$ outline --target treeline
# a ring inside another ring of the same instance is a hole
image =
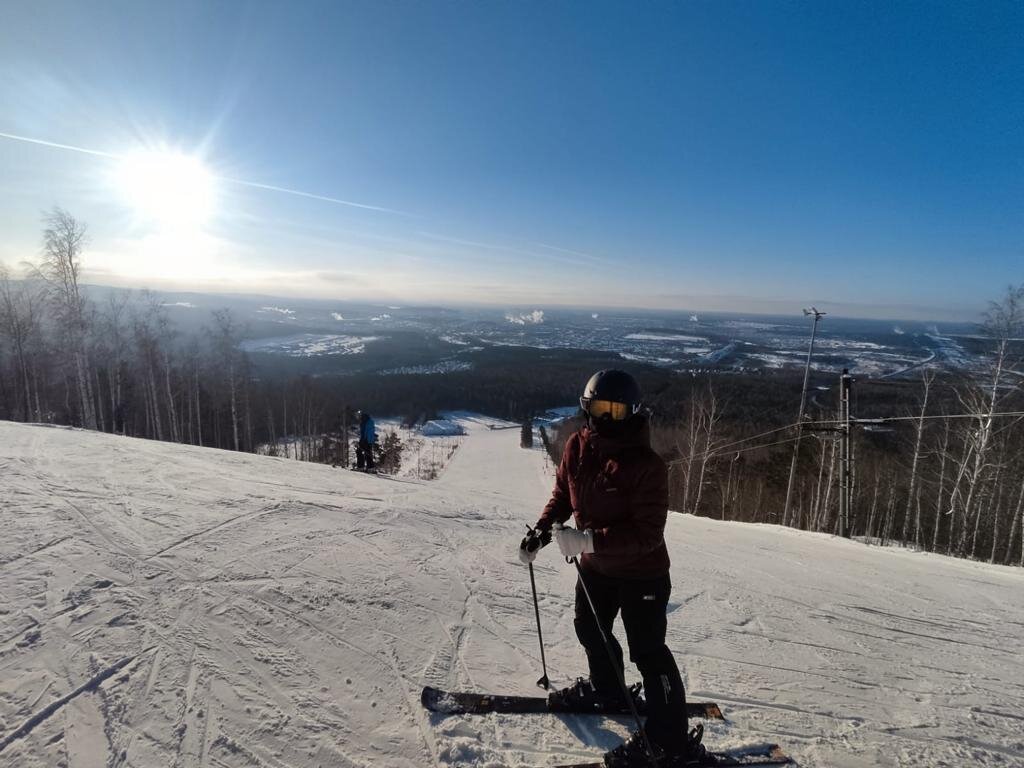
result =
[[[925,372],[918,382],[857,382],[852,416],[891,420],[853,426],[853,472],[849,521],[840,527],[838,444],[835,375],[813,374],[807,425],[793,426],[802,380],[785,371],[770,375],[676,374],[659,368],[634,366],[651,408],[653,446],[670,462],[671,508],[728,520],[777,523],[808,530],[846,534],[999,563],[1024,564],[1024,425],[1020,416],[1004,415],[1024,411],[1024,376],[1020,364],[1024,331],[1024,289],[1021,285],[990,306],[975,342],[988,350],[979,369],[959,374]],[[511,348],[482,353],[474,369],[439,375],[284,376],[270,358],[251,357],[239,349],[243,330],[228,309],[212,312],[203,331],[185,336],[169,321],[166,309],[152,293],[112,293],[101,302],[90,299],[79,282],[86,227],[58,208],[46,217],[41,258],[17,281],[0,264],[0,419],[63,424],[139,437],[242,451],[297,455],[309,460],[348,464],[348,430],[357,407],[381,415],[402,415],[410,423],[434,417],[442,410],[466,409],[521,422],[553,406],[574,403],[592,371],[622,364],[608,353]],[[795,478],[788,519],[783,515],[790,465],[797,445]],[[557,458],[569,423],[556,435],[541,434]]]
[[[13,280],[10,271],[0,264],[0,419],[63,424],[125,435],[251,452],[261,443],[288,434],[307,434],[320,429],[323,417],[317,394],[301,381],[273,386],[263,384],[255,377],[248,357],[239,349],[241,327],[228,309],[213,312],[203,333],[183,337],[169,320],[166,309],[152,293],[112,293],[103,304],[89,299],[80,282],[82,255],[87,235],[85,226],[65,211],[56,208],[46,216],[41,259],[25,265],[26,279]]]

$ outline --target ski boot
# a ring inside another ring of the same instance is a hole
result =
[[[704,729],[702,724],[698,724],[689,731],[686,748],[683,754],[674,757],[671,762],[672,768],[688,768],[694,766],[699,766],[707,764],[708,760],[707,750],[702,743]]]
[[[650,742],[650,747],[653,752],[653,757],[648,750],[648,743],[641,731],[637,730],[632,733],[622,744],[605,754],[603,758],[606,768],[667,768],[670,764],[669,757],[663,749],[654,742]]]
[[[703,725],[699,724],[689,731],[684,749],[680,752],[668,752],[655,742],[650,741],[650,747],[653,752],[653,760],[641,731],[635,731],[620,745],[604,755],[605,768],[641,768],[653,766],[657,768],[694,768],[707,764],[707,753],[702,743]]]
[[[597,691],[588,678],[579,677],[570,687],[551,692],[548,697],[548,705],[550,710],[555,712],[562,711],[572,712],[591,711],[601,713],[619,713],[628,711],[628,703],[624,701],[621,692],[609,695]],[[630,688],[630,694],[635,698],[639,694],[640,684],[636,684]]]

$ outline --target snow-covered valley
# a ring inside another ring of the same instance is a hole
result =
[[[465,416],[466,437],[437,481],[367,476],[326,466],[50,427],[0,424],[0,766],[90,768],[104,766],[265,766],[269,768],[332,766],[545,766],[600,755],[627,731],[626,719],[505,715],[445,717],[422,711],[418,695],[423,684],[530,694],[541,669],[527,573],[513,549],[546,500],[551,478],[543,452],[520,449],[518,429],[492,430],[493,420]],[[709,724],[706,742],[714,748],[779,741],[801,766],[1024,766],[1024,572],[886,548],[769,526],[751,526],[672,514],[667,534],[674,567],[668,636],[692,698],[719,701],[729,721]],[[536,561],[549,674],[562,685],[586,670],[572,627],[573,572],[551,547]]]

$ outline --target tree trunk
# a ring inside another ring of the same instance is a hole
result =
[[[992,512],[993,522],[991,548],[989,558],[989,563],[994,564],[996,556],[999,530],[1000,512],[1002,505],[1003,489],[1001,486],[997,495],[997,500]]]
[[[152,418],[152,409],[150,401],[151,399],[148,384],[144,384],[143,389],[143,401],[145,420],[144,432],[142,436],[149,439],[153,439],[154,433]]]
[[[193,414],[194,406],[193,400],[186,378],[185,391],[185,399],[187,408],[185,416],[187,427],[187,442],[192,445],[195,445],[194,426],[194,418]]]
[[[876,518],[877,505],[880,487],[881,476],[881,472],[876,472],[872,502],[867,523],[865,535],[868,540],[874,538],[874,526]]]
[[[157,387],[152,365],[147,365],[148,384],[153,414],[153,420],[155,432],[155,436],[157,440],[163,440],[162,418],[159,406],[159,392]]]
[[[170,427],[170,439],[174,442],[181,442],[181,437],[179,431],[179,426],[177,420],[177,416],[171,384],[171,371],[169,357],[165,351],[164,358],[164,385],[167,403],[167,409]]]
[[[229,369],[230,384],[230,401],[233,439],[233,445],[235,452],[240,450],[238,423],[238,417],[235,374],[233,361]]]
[[[39,378],[38,373],[34,367],[33,372],[33,384],[35,408],[37,420],[41,422],[43,419],[43,410],[40,399],[39,388]],[[47,414],[47,421],[51,421],[49,414]],[[47,401],[47,411],[49,411],[49,401]]]
[[[24,341],[19,337],[15,343],[15,350],[18,361],[20,372],[20,385],[23,386],[24,397],[23,404],[23,420],[27,422],[31,421],[32,396],[29,375],[29,369],[24,348]]]
[[[998,510],[1002,502],[1002,488],[999,482],[1002,468],[998,467],[995,475],[989,486],[985,499],[986,503],[978,505],[971,545],[971,557],[976,559],[977,555],[978,540],[980,524],[983,514],[987,510],[995,519],[998,515]],[[998,522],[994,519],[994,526]]]
[[[1022,547],[1020,565],[1024,567],[1024,473],[1022,473],[1022,478],[1015,511],[1013,517],[1012,527],[1007,544],[1006,555],[1005,560],[1006,564],[1011,564],[1013,555],[1012,548],[1017,531],[1021,529],[1022,537]]]
[[[824,474],[826,462],[826,445],[824,441],[818,440],[820,449],[819,470],[814,492],[812,497],[806,529],[811,530],[816,528],[820,515],[822,496],[822,490],[824,482]],[[803,527],[798,519],[796,527]]]
[[[36,409],[37,413],[35,419],[32,418],[32,388],[30,382],[29,370],[27,364],[22,363],[22,371],[25,402],[24,419],[26,422],[31,421],[39,422],[38,411],[38,404]]]
[[[831,493],[835,477],[835,469],[837,453],[836,447],[837,443],[832,440],[829,463],[829,469],[825,489],[825,494],[819,519],[816,522],[816,530],[822,532],[827,529],[830,512],[831,497]]]
[[[920,534],[921,506],[921,491],[919,486],[915,495],[915,505],[916,509],[915,514],[915,548],[920,550]]]
[[[906,542],[908,538],[912,504],[915,499],[915,495],[918,467],[930,388],[934,375],[926,373],[922,378],[923,382],[923,395],[919,418],[917,424],[911,471],[909,482],[907,501],[904,517],[901,539]],[[918,514],[915,521],[915,545],[920,546],[920,506],[918,498]]]
[[[935,523],[933,533],[933,538],[931,551],[937,552],[941,526],[941,521],[943,516],[942,507],[942,501],[944,492],[946,468],[948,453],[950,430],[950,421],[948,418],[944,420],[944,427],[943,440],[940,450],[940,470],[938,486],[936,494],[935,515]]]
[[[963,453],[955,479],[950,490],[948,512],[951,518],[947,553],[952,554],[960,540],[966,537],[966,512],[962,510],[963,514],[957,514],[957,507],[961,494],[961,484],[968,471],[969,464],[973,453],[973,447],[969,436],[964,438]]]
[[[883,524],[882,535],[882,546],[887,545],[891,538],[894,521],[895,503],[895,478],[891,478],[890,491]]]
[[[118,414],[116,389],[114,379],[117,363],[110,363],[106,369],[110,411],[111,417],[111,431],[116,433],[118,429],[117,418]]]
[[[204,446],[203,438],[202,417],[199,380],[198,365],[194,368],[195,390],[195,405],[196,423],[197,445]]]
[[[687,426],[688,443],[685,464],[685,471],[683,481],[683,489],[682,510],[691,511],[689,504],[691,492],[691,483],[693,476],[693,465],[697,448],[697,440],[700,430],[698,419],[699,410],[697,406],[696,393],[691,393],[691,404]]]
[[[247,383],[244,390],[245,398],[245,414],[246,436],[246,450],[249,452],[254,452],[254,436],[251,403],[251,396],[250,387]]]
[[[81,409],[81,426],[88,429],[96,430],[96,422],[92,399],[92,395],[88,370],[88,363],[84,352],[80,350],[75,350],[74,355],[75,372],[79,396],[79,402]]]
[[[71,400],[70,385],[67,375],[61,377],[62,378],[64,397],[64,405],[65,411],[69,418],[69,420],[72,413]]]
[[[103,408],[104,399],[102,392],[99,367],[93,368],[93,374],[95,385],[95,393],[96,410],[97,426],[100,431],[107,431],[105,416]]]

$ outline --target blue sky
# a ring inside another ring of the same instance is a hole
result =
[[[434,302],[761,310],[815,302],[867,316],[970,316],[1008,283],[1024,281],[1024,6],[1018,3],[579,2],[39,3],[8,4],[0,34],[0,133],[86,149],[89,153],[0,137],[0,259],[12,263],[38,253],[41,211],[57,203],[89,223],[88,277],[96,282],[325,297]],[[125,154],[157,146],[197,156],[213,176],[215,202],[190,229],[169,235],[116,175]]]

